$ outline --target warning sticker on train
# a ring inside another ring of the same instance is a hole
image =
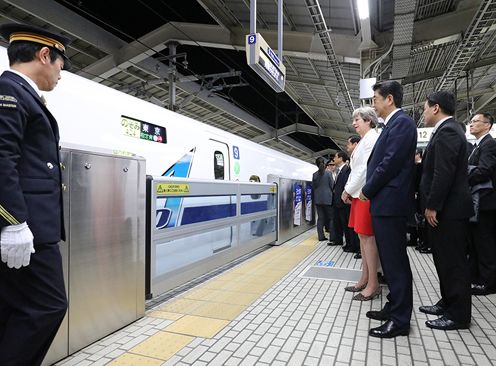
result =
[[[189,184],[182,184],[166,183],[162,183],[157,185],[156,190],[157,195],[180,195],[189,194],[190,192]]]

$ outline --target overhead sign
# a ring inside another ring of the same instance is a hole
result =
[[[250,34],[246,36],[246,50],[247,62],[250,67],[265,81],[277,92],[283,92],[285,85],[285,77],[286,69],[282,62],[273,50],[269,46],[260,34],[256,33],[257,34]]]

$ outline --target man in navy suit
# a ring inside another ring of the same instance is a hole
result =
[[[454,95],[446,91],[437,91],[428,96],[424,106],[424,118],[427,126],[434,128],[424,156],[422,177],[420,184],[421,205],[426,219],[428,241],[432,248],[434,261],[440,284],[441,299],[433,306],[422,306],[418,309],[424,313],[441,316],[437,319],[425,321],[428,328],[450,330],[468,328],[471,320],[471,301],[469,267],[467,257],[468,220],[473,214],[472,200],[469,189],[468,178],[467,145],[465,136],[460,125],[452,116],[455,112],[456,102]]]
[[[402,85],[395,81],[384,81],[374,84],[373,106],[379,117],[383,117],[385,126],[376,143],[368,162],[366,183],[360,195],[361,200],[371,200],[371,210],[372,222],[384,275],[390,291],[387,302],[381,311],[368,311],[367,317],[378,320],[386,321],[383,325],[369,330],[369,336],[388,338],[409,334],[411,314],[413,305],[412,292],[412,275],[406,249],[407,215],[413,210],[414,200],[414,160],[417,138],[416,123],[401,110],[403,95]]]
[[[0,270],[0,364],[4,366],[37,365],[41,364],[64,317],[67,307],[67,302],[62,270],[62,263],[58,243],[65,238],[62,208],[61,169],[59,158],[59,136],[57,122],[44,104],[41,92],[53,90],[60,78],[61,70],[70,67],[64,51],[69,39],[38,28],[17,24],[5,24],[0,27],[0,35],[10,42],[8,50],[10,69],[0,76],[0,246],[1,255]]]

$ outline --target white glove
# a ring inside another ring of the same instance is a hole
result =
[[[30,257],[32,253],[35,253],[33,242],[33,235],[26,222],[16,225],[5,226],[1,231],[0,244],[1,260],[10,268],[14,268],[18,269],[24,266],[28,266],[30,262]]]

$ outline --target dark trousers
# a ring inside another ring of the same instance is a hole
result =
[[[332,216],[333,214],[331,205],[325,205],[315,204],[316,208],[318,217],[317,222],[317,226],[318,240],[321,241],[326,239],[324,232],[324,226],[329,227],[330,235],[330,241],[333,236],[333,225],[331,224],[333,220]]]
[[[492,289],[496,288],[496,243],[495,239],[496,233],[496,211],[479,211],[479,223],[469,223],[470,233],[469,260],[472,283],[481,284],[485,285]]]
[[[372,222],[384,276],[390,291],[387,297],[388,301],[385,306],[385,310],[390,314],[390,320],[400,327],[409,327],[413,305],[412,282],[412,275],[409,260],[406,249],[406,232],[407,226],[405,217],[372,216]]]
[[[346,247],[354,251],[359,252],[359,243],[358,238],[355,232],[350,228],[348,226],[350,211],[350,206],[346,205],[345,207],[339,208],[334,208],[334,225],[336,234],[335,243],[341,245],[343,244],[343,234],[346,242]]]
[[[65,315],[67,307],[67,302],[62,269],[62,262],[58,244],[44,244],[35,246],[36,253],[32,254],[29,266],[18,269],[9,269],[4,262],[0,263],[0,365],[5,366],[36,366],[41,364]]]
[[[427,223],[427,229],[428,239],[432,247],[434,263],[440,282],[440,288],[442,301],[446,310],[446,315],[451,319],[458,322],[467,323],[471,321],[471,294],[468,259],[467,255],[468,219],[466,220],[439,220],[438,226],[434,228]]]

